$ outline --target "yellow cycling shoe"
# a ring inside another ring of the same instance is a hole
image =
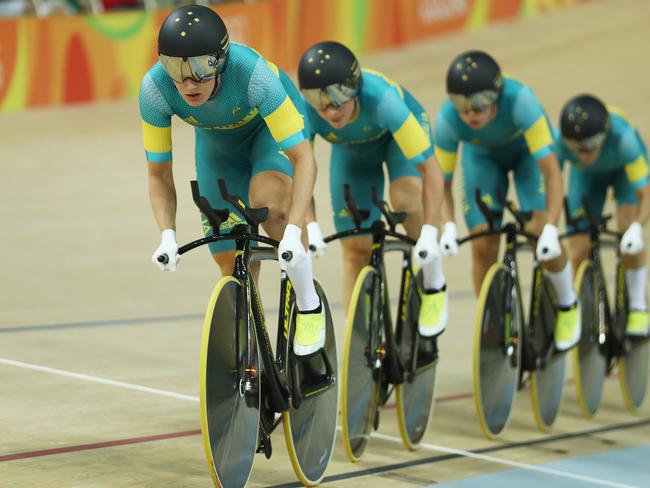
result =
[[[577,344],[581,336],[581,308],[579,301],[567,309],[560,309],[557,316],[555,332],[555,346],[558,351],[565,351],[571,348]]]
[[[627,319],[626,328],[626,334],[632,336],[647,336],[649,331],[649,315],[647,311],[643,311],[631,310],[628,315]]]
[[[324,347],[326,331],[325,324],[325,315],[321,305],[319,311],[306,313],[298,312],[296,319],[296,330],[293,345],[293,351],[296,356],[307,356],[315,353]]]
[[[441,290],[431,293],[423,293],[421,297],[421,305],[418,320],[418,330],[420,335],[426,337],[432,337],[441,334],[446,327],[448,316],[448,299],[445,286]]]

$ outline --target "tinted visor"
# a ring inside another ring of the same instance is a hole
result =
[[[486,90],[469,95],[465,95],[449,93],[448,95],[451,102],[459,112],[466,112],[471,111],[482,112],[488,109],[497,102],[499,95],[498,91],[490,90]]]
[[[172,57],[160,54],[159,59],[165,70],[174,81],[181,83],[188,78],[196,82],[201,83],[214,78],[221,72],[223,65],[225,61],[225,57],[219,58],[217,54],[211,54],[187,58],[179,57]]]
[[[591,152],[599,150],[602,146],[607,136],[607,132],[601,132],[590,137],[582,140],[576,140],[563,137],[563,141],[566,146],[574,153],[585,152]]]
[[[322,88],[306,89],[302,89],[301,91],[307,102],[313,107],[318,110],[324,110],[330,105],[337,108],[351,100],[356,96],[358,90],[356,86],[352,86],[347,84],[337,83]]]

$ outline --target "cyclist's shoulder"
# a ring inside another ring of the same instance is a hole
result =
[[[462,127],[461,120],[456,109],[449,98],[446,98],[441,105],[437,113],[436,118],[436,127],[443,126]]]
[[[167,74],[161,64],[157,61],[148,71],[144,76],[141,84],[140,93],[140,104],[143,115],[152,112],[160,112],[171,116],[174,112],[172,105],[175,95],[177,95],[177,91],[171,79]]]
[[[362,68],[362,86],[361,93],[365,97],[379,101],[387,95],[403,97],[403,91],[400,85],[379,71],[369,68]]]

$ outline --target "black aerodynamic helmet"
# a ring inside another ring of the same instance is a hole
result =
[[[482,111],[498,101],[501,95],[503,86],[503,78],[500,67],[490,55],[482,51],[474,50],[462,53],[453,60],[448,70],[446,81],[447,92],[451,101],[459,111],[477,110]]]
[[[176,81],[181,82],[188,77],[199,82],[216,77],[226,69],[229,55],[229,38],[227,29],[221,17],[214,11],[207,7],[199,5],[186,5],[173,10],[164,21],[160,29],[158,37],[158,51],[160,60],[167,73]]]
[[[609,125],[609,115],[606,106],[597,98],[588,94],[583,94],[572,98],[565,104],[561,112],[560,121],[560,129],[564,138],[571,139],[579,141],[590,138],[598,134],[605,133]]]
[[[350,49],[337,41],[324,41],[316,44],[307,49],[300,59],[298,74],[299,87],[308,103],[317,109],[321,109],[331,105],[337,107],[350,100],[357,95],[361,87],[362,80],[360,66],[357,59]]]

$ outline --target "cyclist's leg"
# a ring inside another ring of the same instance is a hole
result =
[[[382,165],[382,152],[376,144],[363,144],[356,147],[333,145],[330,164],[330,190],[335,227],[337,232],[354,228],[354,223],[345,203],[344,192],[344,185],[349,183],[351,194],[359,209],[370,210],[370,216],[362,223],[362,227],[367,227],[373,222],[381,217],[379,210],[373,205],[371,197],[371,187],[376,186],[378,195],[383,195],[384,183],[384,177]],[[343,254],[343,301],[347,312],[351,292],[358,274],[363,267],[368,264],[371,251],[371,238],[365,236],[343,239],[341,242]]]
[[[271,238],[281,240],[286,226],[290,205],[293,170],[289,159],[274,140],[267,127],[263,125],[255,135],[251,143],[251,157],[252,173],[249,190],[250,203],[255,207],[269,207],[269,218],[261,225]],[[314,286],[311,260],[308,256],[300,266],[287,266],[287,273],[295,290],[297,307],[302,312],[316,311],[320,306],[320,302]],[[303,228],[303,239],[307,234]]]
[[[624,268],[628,294],[630,312],[627,319],[627,331],[644,335],[648,330],[647,282],[648,276],[645,249],[640,252],[632,255],[628,254],[622,254],[622,260]],[[619,232],[624,233],[635,220],[638,214],[639,202],[636,192],[638,191],[629,181],[623,169],[619,169],[613,177],[613,183],[617,205],[617,223]]]
[[[416,155],[418,159],[408,159],[404,154],[395,140],[391,138],[387,146],[385,158],[390,182],[390,199],[394,210],[407,213],[407,218],[403,225],[408,235],[414,239],[418,238],[423,223],[422,192],[422,178],[417,166],[426,159],[433,156],[433,138],[428,115],[422,106],[409,93],[405,91],[405,99],[409,107],[428,137],[431,146],[423,155]]]
[[[229,139],[221,138],[214,134],[196,128],[195,157],[195,163],[198,186],[202,196],[206,197],[212,207],[216,209],[230,209],[229,219],[220,226],[220,233],[227,233],[237,224],[245,223],[243,217],[234,210],[231,205],[222,198],[218,186],[218,179],[226,180],[229,192],[247,198],[251,169],[248,158],[238,158],[241,148],[237,143]],[[231,275],[234,267],[234,253],[235,245],[234,241],[222,241],[217,243],[209,243],[209,249],[223,276]],[[201,214],[202,224],[204,235],[209,236],[213,234],[212,230],[205,216]],[[259,265],[254,266],[259,270]]]
[[[433,156],[433,139],[427,113],[412,97],[408,96],[407,100],[411,109],[422,127],[428,135],[431,147],[418,158],[420,168],[415,164],[415,160],[408,160],[394,139],[390,141],[387,152],[386,159],[390,181],[391,202],[396,210],[405,211],[408,216],[404,226],[409,236],[417,240],[422,228],[424,211],[423,207],[422,178],[420,171],[424,165],[438,164],[430,160]],[[446,282],[443,271],[443,263],[442,256],[438,256],[422,266],[424,292],[422,299],[418,321],[420,333],[426,337],[440,334],[446,327],[448,314],[446,286]],[[435,222],[436,227],[440,228],[440,222]]]
[[[578,219],[575,226],[567,226],[569,254],[574,274],[578,269],[581,262],[589,256],[590,240],[588,235],[577,233],[587,231],[588,225],[586,218],[587,214],[582,201],[586,199],[589,210],[592,214],[597,216],[602,213],[607,190],[607,183],[603,184],[596,176],[571,165],[570,170],[567,198],[569,215],[573,219]]]
[[[514,169],[514,179],[518,197],[522,211],[533,211],[533,217],[525,226],[526,230],[532,234],[539,236],[544,226],[547,222],[546,205],[546,195],[543,177],[534,157],[527,153],[517,163]],[[573,285],[571,269],[565,249],[562,245],[562,254],[556,258],[542,263],[542,267],[545,269],[554,289],[560,307],[569,308],[575,305],[577,297]],[[572,318],[575,313],[571,312]]]
[[[508,188],[507,170],[494,160],[488,151],[467,143],[463,143],[461,164],[463,169],[462,207],[467,226],[472,234],[487,230],[488,225],[475,200],[475,192],[478,187],[481,192],[482,199],[491,210],[504,211],[497,198],[500,190],[505,196]],[[499,236],[490,236],[471,240],[473,263],[472,273],[475,292],[478,296],[484,278],[491,265],[497,260],[499,248]],[[500,226],[501,218],[495,224]]]

